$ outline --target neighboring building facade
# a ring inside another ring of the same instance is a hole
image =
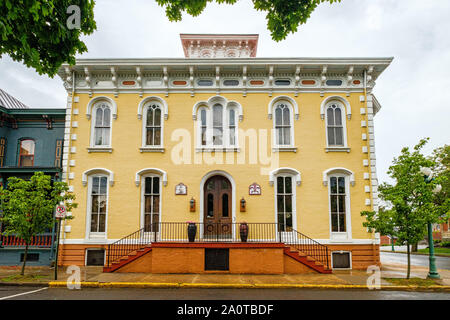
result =
[[[61,180],[63,146],[65,119],[65,109],[41,109],[28,107],[4,91],[0,89],[0,185],[6,187],[8,178],[13,176],[28,180],[35,172],[40,171],[52,176],[52,180]],[[30,245],[28,263],[32,265],[49,265],[52,260],[52,248],[53,244],[52,230],[48,230],[48,233],[36,236]],[[12,235],[8,236],[0,236],[0,265],[17,265],[22,262],[24,247],[21,240]],[[0,222],[0,231],[5,230]]]
[[[207,239],[207,224],[254,223],[277,224],[278,241],[289,243],[288,238],[301,233],[327,246],[329,257],[335,268],[359,269],[379,263],[379,238],[362,226],[361,210],[377,210],[377,183],[373,117],[381,107],[372,92],[376,80],[393,58],[256,58],[258,35],[185,35],[181,36],[186,59],[79,59],[75,66],[63,66],[59,72],[68,93],[63,161],[63,178],[69,183],[71,192],[75,193],[78,206],[72,213],[74,220],[66,221],[63,229],[60,262],[64,265],[87,265],[94,255],[101,261],[103,250],[116,241],[139,230],[155,239],[160,237],[165,224],[191,220],[198,224],[200,239]],[[234,228],[229,234],[230,239],[238,239],[238,231]]]

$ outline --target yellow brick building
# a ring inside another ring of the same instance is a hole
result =
[[[135,242],[182,242],[187,241],[185,226],[187,221],[197,222],[196,244],[205,243],[213,237],[216,243],[235,245],[240,242],[240,224],[245,220],[250,230],[248,243],[282,243],[299,242],[305,235],[327,248],[328,263],[335,268],[362,268],[379,263],[379,238],[362,227],[362,210],[377,210],[377,185],[373,117],[381,109],[372,92],[376,80],[393,58],[256,58],[258,35],[200,35],[182,34],[181,39],[186,59],[79,59],[75,66],[64,65],[59,72],[68,93],[63,163],[64,177],[77,197],[78,208],[71,213],[75,219],[64,223],[60,252],[60,262],[65,265],[75,264],[82,265],[98,262],[108,264],[108,246],[138,231],[140,241],[136,241],[136,235],[127,237]]]

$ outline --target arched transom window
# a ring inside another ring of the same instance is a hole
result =
[[[162,142],[162,112],[161,108],[158,104],[152,103],[146,108],[145,119],[145,146],[161,146]]]
[[[280,146],[288,146],[292,144],[292,138],[291,140],[292,131],[291,110],[287,104],[282,102],[275,106],[275,117],[274,121],[276,136],[276,144]]]
[[[216,103],[210,108],[206,106],[203,106],[198,109],[198,114],[197,119],[199,119],[198,124],[198,144],[202,147],[213,147],[211,148],[220,147],[237,147],[237,110],[232,106],[226,107],[220,103]]]
[[[333,103],[328,106],[326,110],[327,128],[327,140],[329,146],[345,146],[344,139],[344,126],[343,121],[345,121],[345,117],[343,117],[343,111],[341,106],[337,103]]]
[[[105,102],[101,102],[95,105],[93,115],[94,113],[93,125],[94,123],[93,132],[93,137],[91,145],[95,147],[109,147],[111,144],[111,109],[109,105]]]

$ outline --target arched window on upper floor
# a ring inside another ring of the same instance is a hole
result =
[[[239,105],[235,102],[228,102],[224,97],[214,97],[207,102],[198,103],[194,108],[194,120],[197,120],[196,127],[197,145],[197,149],[201,150],[226,149],[234,150],[238,149],[238,120],[242,118],[242,111]]]
[[[19,143],[19,156],[18,163],[19,167],[27,167],[34,166],[35,146],[35,141],[32,139],[21,139]]]
[[[93,112],[92,126],[91,137],[91,148],[111,148],[111,108],[107,102],[101,101],[94,105]]]

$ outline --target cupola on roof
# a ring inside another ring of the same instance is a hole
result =
[[[180,34],[180,36],[184,52],[186,58],[204,58],[208,59],[215,58],[250,58],[256,56],[259,34]]]

